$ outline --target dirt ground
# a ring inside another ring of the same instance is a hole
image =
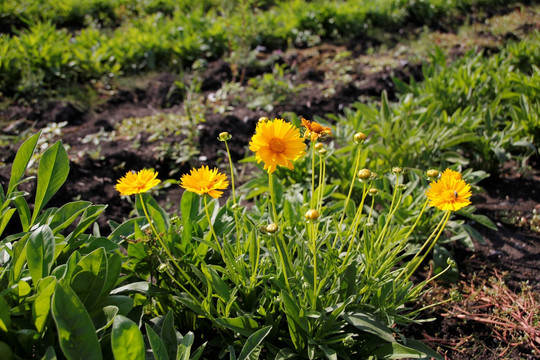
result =
[[[200,152],[192,163],[171,164],[170,159],[157,159],[155,142],[150,141],[149,134],[141,133],[134,139],[120,139],[99,142],[99,158],[91,156],[97,143],[81,141],[86,137],[113,131],[116,124],[126,118],[153,115],[157,113],[183,113],[182,97],[171,102],[170,91],[178,77],[170,72],[148,76],[143,86],[120,87],[101,96],[99,105],[89,110],[82,110],[68,101],[50,101],[33,105],[16,103],[4,109],[0,114],[7,126],[1,130],[1,134],[14,134],[22,128],[32,126],[39,129],[53,123],[67,122],[60,137],[69,148],[71,167],[67,182],[49,205],[54,206],[79,198],[98,204],[104,203],[109,205],[99,224],[106,234],[106,219],[121,221],[129,216],[132,206],[120,198],[114,188],[117,179],[124,175],[126,169],[155,168],[160,174],[168,174],[174,169],[178,175],[203,162],[210,165],[220,162],[222,144],[215,139],[221,131],[234,132],[230,145],[233,158],[241,159],[260,116],[279,117],[289,111],[310,119],[314,116],[342,112],[345,107],[361,99],[379,96],[384,89],[391,99],[395,98],[395,88],[391,80],[392,76],[408,82],[409,78],[421,79],[421,64],[404,61],[392,67],[383,66],[378,72],[355,67],[349,72],[350,80],[347,84],[334,84],[331,95],[323,91],[328,70],[326,60],[346,50],[361,56],[369,47],[378,45],[376,39],[363,38],[344,45],[324,44],[314,48],[291,50],[279,55],[279,61],[297,69],[296,76],[288,80],[304,85],[294,99],[277,104],[270,112],[238,106],[224,114],[205,113],[206,121],[198,126],[196,142]],[[505,275],[504,280],[512,291],[519,293],[524,281],[528,283],[537,297],[540,292],[540,162],[538,157],[530,160],[526,171],[510,164],[497,174],[479,184],[485,191],[474,196],[474,204],[480,213],[489,216],[497,225],[497,232],[481,226],[476,227],[484,239],[484,243],[476,243],[474,252],[457,244],[453,250],[460,272],[461,287],[474,281],[489,280],[495,271]],[[506,345],[494,340],[492,328],[484,323],[448,315],[450,307],[437,307],[429,312],[437,321],[410,330],[417,339],[423,339],[436,347],[450,359],[498,359]],[[207,97],[233,78],[234,69],[226,61],[218,60],[208,64],[203,74],[201,90]],[[517,359],[536,359],[529,348],[516,345],[503,354],[502,358]],[[18,145],[12,144],[1,148],[0,163],[11,165]],[[181,191],[176,185],[163,190],[162,198],[179,199]],[[0,183],[5,187],[9,180],[10,165],[0,168]],[[269,68],[247,68],[245,79],[268,72]],[[181,141],[182,137],[169,135],[161,141],[172,143]],[[463,344],[458,339],[470,339]]]

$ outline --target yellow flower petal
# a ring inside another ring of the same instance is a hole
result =
[[[207,194],[214,198],[218,198],[222,196],[223,190],[228,187],[229,183],[225,174],[219,173],[217,168],[210,170],[208,166],[203,166],[198,169],[192,169],[189,174],[184,174],[181,179],[181,187],[189,191],[202,195]]]
[[[129,172],[123,177],[117,181],[115,188],[121,195],[129,195],[142,193],[146,192],[160,183],[160,179],[156,179],[158,173],[152,170],[144,169],[136,173]]]
[[[426,191],[426,195],[430,201],[429,205],[444,211],[447,210],[456,211],[470,204],[471,203],[469,199],[472,195],[471,188],[462,178],[461,173],[448,169],[442,173],[442,174],[439,180],[430,184],[430,188]]]
[[[278,166],[286,167],[292,170],[294,168],[292,163],[303,155],[305,151],[305,145],[298,129],[289,123],[281,119],[275,119],[271,121],[258,122],[255,133],[248,147],[255,153],[256,162],[264,162],[264,170],[273,173]]]

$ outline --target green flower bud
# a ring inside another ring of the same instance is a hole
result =
[[[404,170],[400,167],[393,167],[392,169],[392,173],[398,175],[402,173],[403,171]]]
[[[364,142],[367,138],[367,137],[364,133],[360,132],[354,134],[353,138],[355,142],[355,143],[359,144]]]
[[[426,172],[427,177],[431,179],[435,179],[439,177],[440,176],[440,172],[438,170],[434,169],[431,169]]]
[[[364,168],[357,173],[357,177],[362,181],[370,179],[372,172],[368,169]]]
[[[308,220],[313,221],[318,219],[320,215],[320,214],[317,210],[313,209],[309,209],[305,214],[305,218]]]
[[[267,225],[265,230],[267,230],[265,231],[271,234],[274,233],[278,230],[278,225],[274,223],[270,223],[272,224]]]
[[[227,141],[231,139],[233,137],[227,132],[221,132],[218,137],[218,140],[221,141]]]

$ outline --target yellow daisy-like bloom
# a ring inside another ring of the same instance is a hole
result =
[[[435,182],[430,184],[430,188],[427,190],[426,195],[430,201],[429,205],[436,207],[441,210],[449,210],[456,211],[470,204],[471,203],[469,199],[472,194],[470,185],[463,180],[460,173],[449,169],[447,169],[442,174],[440,178]]]
[[[154,187],[161,182],[159,179],[156,179],[158,173],[152,170],[144,169],[136,173],[132,172],[127,172],[125,176],[117,180],[117,185],[115,185],[115,189],[123,196],[128,195],[144,193]]]
[[[261,121],[257,124],[256,131],[252,138],[249,148],[254,152],[258,163],[264,161],[264,169],[270,173],[274,172],[277,166],[284,166],[292,170],[294,168],[292,163],[303,155],[306,147],[298,129],[291,124],[281,119],[275,119],[271,121]]]
[[[181,187],[189,191],[202,195],[207,194],[214,198],[218,198],[223,194],[223,190],[228,187],[229,183],[225,174],[219,173],[217,168],[210,170],[208,166],[203,166],[200,168],[191,170],[190,174],[184,174],[181,178]]]
[[[314,121],[305,120],[302,116],[301,120],[302,124],[306,129],[304,134],[304,138],[308,138],[313,142],[322,137],[326,135],[332,135],[331,129],[320,124]]]

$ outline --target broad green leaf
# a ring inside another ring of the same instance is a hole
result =
[[[52,231],[56,234],[64,229],[68,226],[87,208],[91,205],[91,202],[85,201],[75,201],[63,205],[54,215],[52,219],[49,224]]]
[[[48,276],[53,265],[55,253],[55,241],[54,236],[48,225],[42,225],[29,236],[26,254],[28,269],[35,285],[42,278]]]
[[[99,248],[82,258],[77,264],[70,279],[70,285],[73,290],[88,309],[91,309],[96,302],[99,301],[107,277],[108,267],[106,254],[103,248]]]
[[[10,281],[13,283],[18,281],[27,259],[26,257],[27,255],[26,247],[30,234],[27,234],[21,238],[14,246],[12,259],[13,269],[10,273]]]
[[[390,329],[383,324],[378,321],[373,317],[363,313],[353,313],[351,314],[347,314],[341,315],[345,320],[358,329],[375,335],[388,342],[392,343],[396,342]]]
[[[125,239],[129,238],[134,235],[136,225],[141,226],[146,223],[146,219],[143,217],[139,217],[130,219],[118,226],[114,230],[107,238],[118,244],[122,243]]]
[[[255,320],[251,318],[246,315],[234,318],[217,318],[215,322],[224,327],[232,330],[235,332],[239,333],[244,336],[248,337],[252,335],[256,331],[259,329],[259,325]]]
[[[37,216],[50,199],[58,190],[66,180],[69,172],[69,160],[66,152],[61,142],[59,141],[45,151],[41,158],[39,165],[38,172],[37,187],[31,224],[33,224]]]
[[[189,360],[191,351],[191,347],[194,341],[194,335],[192,332],[188,332],[183,338],[177,349],[177,355],[176,360]]]
[[[10,329],[11,325],[10,308],[11,310],[11,308],[3,296],[0,295],[0,331],[6,332]]]
[[[167,291],[153,286],[144,280],[140,282],[132,283],[116,288],[109,293],[112,295],[116,295],[124,293],[139,293],[150,296],[160,294],[167,293]]]
[[[57,282],[56,278],[51,276],[41,279],[38,285],[37,295],[32,305],[32,314],[35,326],[38,332],[41,333],[45,330],[45,327],[50,316],[51,303],[51,299],[55,291]]]
[[[178,341],[177,340],[176,331],[174,328],[174,323],[173,314],[170,309],[166,316],[164,317],[161,329],[160,335],[169,356],[169,360],[176,360],[177,356]]]
[[[102,308],[100,316],[96,318],[95,313],[92,317],[94,324],[97,326],[101,325],[102,326],[95,331],[98,333],[107,329],[112,325],[115,319],[119,312],[119,308],[113,305],[109,305]]]
[[[122,267],[122,258],[120,254],[114,254],[107,257],[107,268],[106,277],[101,290],[100,299],[108,295],[115,285],[119,278]]]
[[[244,360],[248,359],[253,352],[258,348],[264,339],[270,332],[272,330],[272,326],[268,326],[259,330],[254,333],[248,338],[246,343],[245,343],[239,356],[238,355],[238,360]]]
[[[111,340],[112,349],[115,360],[145,360],[145,351],[144,340],[141,332],[135,322],[121,315],[118,315],[113,322]]]
[[[331,360],[338,360],[337,354],[335,350],[332,349],[325,345],[319,345],[319,347],[323,352],[328,359]]]
[[[107,206],[105,205],[91,205],[85,209],[77,226],[73,232],[69,234],[66,238],[66,242],[69,243],[76,240],[78,236],[84,232],[101,214],[105,210]]]
[[[84,306],[66,280],[62,279],[58,283],[57,287],[52,300],[52,314],[57,327],[59,342],[65,356],[70,360],[102,360],[101,348],[96,333],[95,329],[89,315]]]
[[[56,352],[52,346],[49,346],[46,351],[44,356],[40,359],[43,360],[57,360]]]
[[[22,227],[23,231],[28,231],[30,226],[31,216],[29,207],[27,202],[25,198],[21,196],[22,197],[16,197],[13,201],[18,213],[20,222]]]
[[[118,313],[125,316],[133,309],[134,301],[132,297],[121,295],[115,295],[111,296],[106,296],[99,304],[100,307],[113,306],[117,307],[119,309]]]
[[[163,342],[154,330],[147,324],[145,324],[146,332],[150,345],[152,349],[155,360],[167,360],[169,359],[167,351]]]
[[[23,176],[36,148],[37,142],[40,136],[41,132],[38,132],[32,136],[23,143],[18,150],[12,165],[11,175],[6,195],[7,197],[13,191],[17,184]]]
[[[15,208],[11,208],[13,209],[8,209],[5,213],[1,215],[0,220],[0,236],[1,236],[7,225],[12,217],[12,216],[16,210]]]
[[[419,342],[413,344],[412,342],[407,346],[394,342],[392,343],[387,343],[383,345],[372,354],[373,355],[377,356],[377,358],[392,359],[401,359],[405,358],[412,359],[422,359],[431,358],[443,360],[444,358],[430,349],[425,346],[421,349],[417,346]],[[430,351],[429,355],[425,352],[428,348]]]

